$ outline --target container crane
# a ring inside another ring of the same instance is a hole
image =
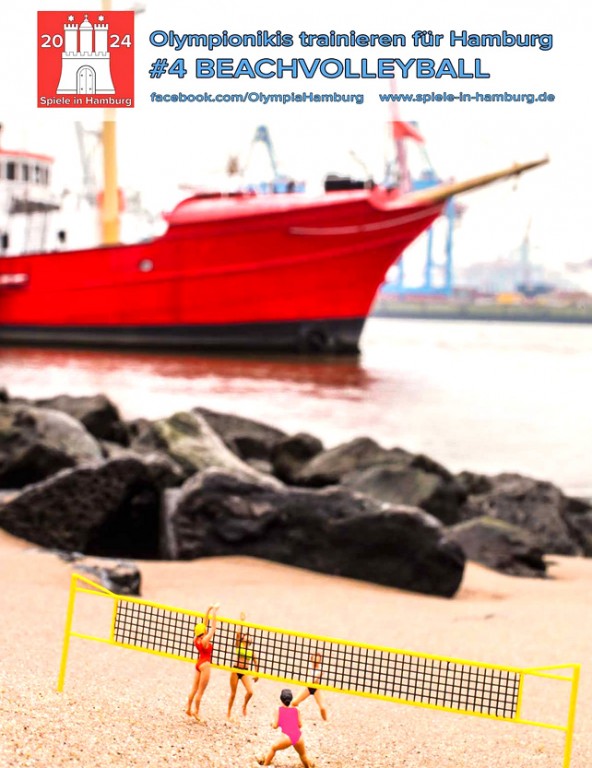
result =
[[[296,182],[291,178],[280,172],[273,143],[267,125],[260,125],[256,129],[243,170],[247,168],[251,161],[254,149],[257,144],[263,144],[267,153],[273,176],[271,182],[261,182],[254,184],[249,184],[247,188],[257,192],[267,193],[271,192],[278,193],[300,192],[304,191],[304,184],[300,182]]]
[[[442,183],[433,166],[426,150],[424,140],[415,123],[394,119],[390,123],[395,149],[395,159],[387,164],[386,176],[384,182],[386,186],[396,186],[404,192],[411,190],[422,190]],[[396,268],[395,279],[384,284],[381,289],[384,293],[399,295],[410,295],[451,296],[453,292],[453,235],[455,223],[464,209],[451,198],[447,201],[444,212],[447,224],[446,228],[443,263],[438,263],[434,256],[434,228],[430,227],[426,232],[427,250],[422,285],[412,287],[405,285],[405,255],[400,259]],[[413,177],[409,168],[406,143],[408,139],[413,140],[419,147],[424,167],[419,177]]]

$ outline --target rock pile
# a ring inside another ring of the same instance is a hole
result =
[[[234,554],[248,555],[434,595],[453,596],[461,583],[466,557],[511,575],[544,576],[546,554],[592,555],[592,504],[567,497],[552,484],[511,474],[487,477],[466,472],[455,475],[429,457],[397,448],[385,449],[366,436],[327,450],[319,439],[307,433],[288,435],[278,429],[243,418],[198,408],[163,419],[123,421],[114,405],[103,395],[79,398],[66,396],[34,401],[12,398],[3,388],[0,403],[0,527],[40,546],[110,558],[183,559]]]

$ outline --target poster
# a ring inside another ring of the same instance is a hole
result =
[[[585,295],[592,290],[588,222],[590,172],[585,75],[591,13],[584,5],[518,2],[483,4],[425,2],[401,5],[222,0],[216,4],[147,0],[143,3],[22,1],[0,9],[0,147],[51,159],[53,183],[69,219],[49,247],[57,251],[106,234],[90,211],[104,195],[100,144],[109,136],[116,151],[118,238],[131,243],[165,231],[161,215],[189,195],[287,185],[320,195],[327,175],[378,185],[402,182],[396,143],[405,142],[411,177],[431,172],[442,182],[467,180],[529,161],[549,161],[519,178],[484,188],[462,199],[462,221],[455,233],[455,270],[521,258],[527,245],[538,275]],[[181,359],[38,352],[9,346],[0,350],[5,398],[107,393],[130,419],[157,418],[198,405],[268,422],[292,435],[302,430],[322,437],[326,448],[361,436],[430,456],[455,472],[518,473],[552,482],[571,498],[592,497],[581,435],[590,427],[585,359],[590,325],[513,339],[508,329],[442,333],[428,343],[425,329],[397,339],[390,326],[379,342],[366,342],[356,363],[216,359],[215,354]],[[205,723],[193,722],[183,711],[192,672],[189,666],[74,640],[65,692],[55,693],[67,592],[64,564],[5,540],[4,611],[9,620],[2,653],[15,655],[2,673],[0,756],[4,765],[122,766],[191,765],[232,768],[263,761],[276,734],[268,726],[278,704],[280,683],[262,674],[246,718],[241,713],[244,690],[239,682],[233,720],[226,719],[227,673],[214,672],[203,702]],[[560,551],[557,580],[520,579],[471,566],[459,596],[449,600],[267,563],[261,567],[241,558],[143,563],[145,599],[200,610],[220,598],[223,615],[236,618],[243,609],[256,626],[272,626],[384,648],[407,648],[440,659],[472,659],[514,670],[586,660],[582,612],[591,571],[582,544],[572,559]],[[308,755],[317,766],[491,766],[492,761],[544,768],[565,765],[586,765],[591,759],[589,678],[585,669],[574,736],[574,677],[550,692],[539,679],[524,698],[524,719],[554,724],[550,730],[440,712],[441,702],[405,693],[396,705],[373,695],[341,696],[331,684],[326,691],[327,721],[312,695],[300,705]],[[0,246],[8,252],[16,237],[5,215],[12,202],[7,195],[0,199]],[[416,286],[422,279],[424,241],[411,247],[407,274]],[[507,718],[517,720],[522,698],[516,677]],[[298,765],[299,756],[290,748],[274,757],[278,766]]]

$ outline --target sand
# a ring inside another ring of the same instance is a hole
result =
[[[64,693],[56,692],[71,567],[55,556],[0,532],[0,558],[2,626],[0,637],[0,766],[153,768],[164,766],[230,768],[255,765],[277,734],[270,726],[281,684],[260,679],[246,718],[240,714],[241,687],[235,705],[235,720],[227,723],[228,673],[214,669],[202,706],[203,725],[185,716],[184,708],[193,673],[191,664],[73,638]],[[555,557],[547,580],[507,577],[469,563],[461,589],[454,599],[433,598],[251,559],[230,557],[182,563],[141,562],[144,599],[183,608],[202,610],[213,600],[221,601],[221,616],[237,617],[242,609],[253,622],[404,649],[504,665],[527,667],[564,663],[583,663],[571,767],[592,767],[592,680],[587,658],[590,651],[592,560]],[[324,723],[311,697],[301,705],[307,751],[318,767],[337,768],[348,766],[426,768],[560,768],[563,764],[563,732],[326,692],[330,720]],[[542,680],[525,693],[524,712],[531,719],[552,718],[563,725],[567,715],[567,684]],[[292,749],[277,755],[276,766],[299,766],[297,754]]]

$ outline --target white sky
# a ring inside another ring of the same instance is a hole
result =
[[[454,244],[457,265],[506,256],[519,246],[530,219],[531,258],[550,267],[592,259],[588,225],[592,171],[587,75],[592,6],[579,0],[566,0],[560,4],[546,0],[502,0],[488,4],[458,0],[399,3],[303,0],[291,4],[268,0],[218,0],[217,4],[179,0],[144,0],[145,11],[136,17],[136,109],[117,111],[120,184],[141,189],[148,203],[166,207],[167,193],[181,183],[199,184],[224,170],[229,155],[239,153],[244,159],[257,124],[268,124],[281,169],[301,179],[319,178],[329,171],[359,173],[362,168],[351,160],[351,151],[380,178],[387,149],[388,106],[379,102],[377,93],[390,91],[389,80],[267,80],[197,81],[191,66],[196,56],[234,58],[326,58],[393,57],[465,58],[470,72],[474,58],[482,58],[482,69],[492,74],[489,80],[397,79],[398,92],[553,92],[557,100],[552,104],[412,104],[401,108],[401,118],[418,121],[431,160],[440,177],[461,179],[548,154],[550,165],[524,176],[517,185],[506,183],[462,198],[468,207]],[[90,126],[102,117],[100,110],[36,109],[36,14],[38,10],[97,10],[100,1],[21,0],[0,5],[0,122],[4,123],[3,146],[50,153],[56,157],[56,174],[71,184],[80,174],[73,122],[83,118]],[[312,48],[218,49],[213,53],[193,48],[180,52],[151,46],[147,37],[156,28],[180,33],[251,32],[261,29],[298,35],[299,31],[317,32],[401,33],[407,36],[406,48]],[[154,92],[300,91],[364,93],[364,105],[194,105],[150,104],[149,93]],[[481,34],[507,32],[553,35],[553,48],[448,48],[445,44],[452,29]],[[169,76],[153,81],[147,75],[151,62],[161,56],[171,60],[183,55],[190,73],[182,80]],[[445,34],[441,48],[416,48],[410,37],[419,28]],[[592,289],[592,270],[571,275],[572,280]],[[131,2],[113,0],[113,10],[130,9]]]

